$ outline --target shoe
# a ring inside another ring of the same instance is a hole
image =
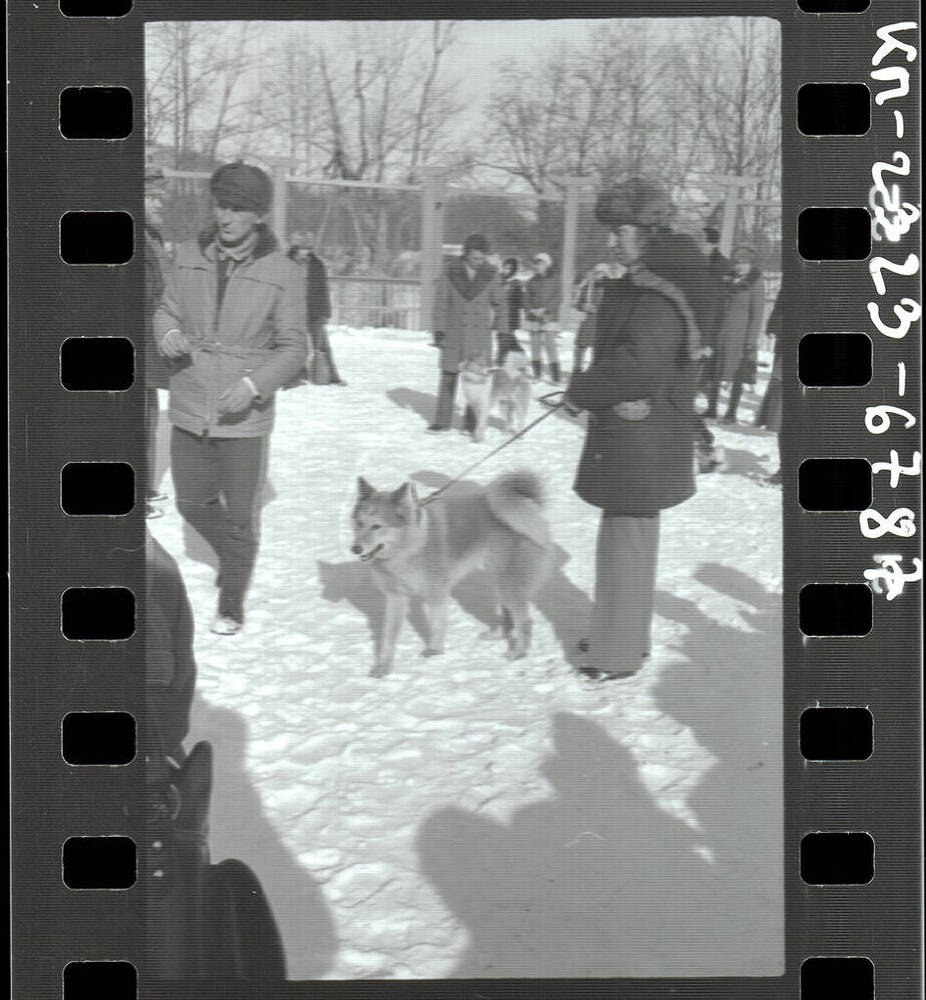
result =
[[[164,515],[164,511],[155,505],[149,500],[146,504],[146,513],[145,515],[147,519],[155,519]]]
[[[436,424],[431,424],[426,428],[426,432],[434,434],[439,433],[448,432],[452,429],[449,427]]]
[[[531,366],[535,380],[540,380],[542,376],[542,366],[541,362],[531,361]]]
[[[563,382],[563,380],[560,366],[557,362],[550,365],[552,383],[553,382],[558,384]]]
[[[345,380],[341,379],[335,379],[331,384],[339,386],[346,386],[349,384]]]
[[[218,635],[234,635],[240,632],[244,623],[231,616],[220,614],[213,620],[209,630]]]
[[[770,485],[782,485],[782,478],[781,471],[780,469],[764,478],[764,482]]]

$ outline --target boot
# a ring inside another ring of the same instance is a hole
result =
[[[531,365],[535,379],[539,380],[542,375],[542,367],[540,361],[532,361]]]
[[[563,379],[562,378],[560,365],[557,361],[550,364],[551,376],[553,383],[562,383]]]

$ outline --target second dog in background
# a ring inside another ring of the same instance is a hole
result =
[[[505,431],[511,435],[524,427],[532,395],[531,366],[526,354],[520,350],[509,350],[501,364],[496,366],[477,360],[467,360],[460,366],[460,379],[466,406],[472,411],[474,418],[473,441],[480,442],[484,440],[486,427],[491,414],[498,408],[505,422]]]

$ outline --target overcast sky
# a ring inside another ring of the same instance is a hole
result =
[[[461,92],[473,103],[481,103],[490,93],[494,64],[529,56],[559,40],[578,42],[587,37],[598,24],[620,22],[631,23],[633,19],[589,19],[576,18],[551,20],[493,20],[457,22],[457,42],[447,55],[448,77],[461,79]],[[264,44],[272,48],[295,31],[303,33],[308,43],[325,42],[326,38],[343,37],[349,21],[317,21],[313,22],[262,22],[264,27],[260,34]],[[645,19],[651,28],[656,28],[667,37],[684,34],[693,21],[708,19],[653,18]],[[414,24],[424,28],[430,21],[404,22],[384,21],[382,25]]]

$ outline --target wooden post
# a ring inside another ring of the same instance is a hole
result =
[[[724,206],[721,225],[719,249],[728,259],[732,252],[736,235],[739,196],[740,194],[739,185],[731,184],[725,188]]]
[[[560,325],[569,324],[572,309],[573,291],[573,283],[576,267],[577,233],[579,217],[580,191],[580,178],[571,177],[567,179],[564,207],[564,227],[561,268],[560,272],[562,285],[559,317]]]
[[[420,290],[419,329],[431,330],[433,303],[437,285],[443,266],[443,225],[446,188],[444,177],[434,168],[424,168],[421,190]]]
[[[285,164],[275,164],[272,169],[273,183],[273,198],[271,214],[272,229],[281,246],[285,248],[288,244],[289,234],[287,230],[287,181],[289,170]]]

